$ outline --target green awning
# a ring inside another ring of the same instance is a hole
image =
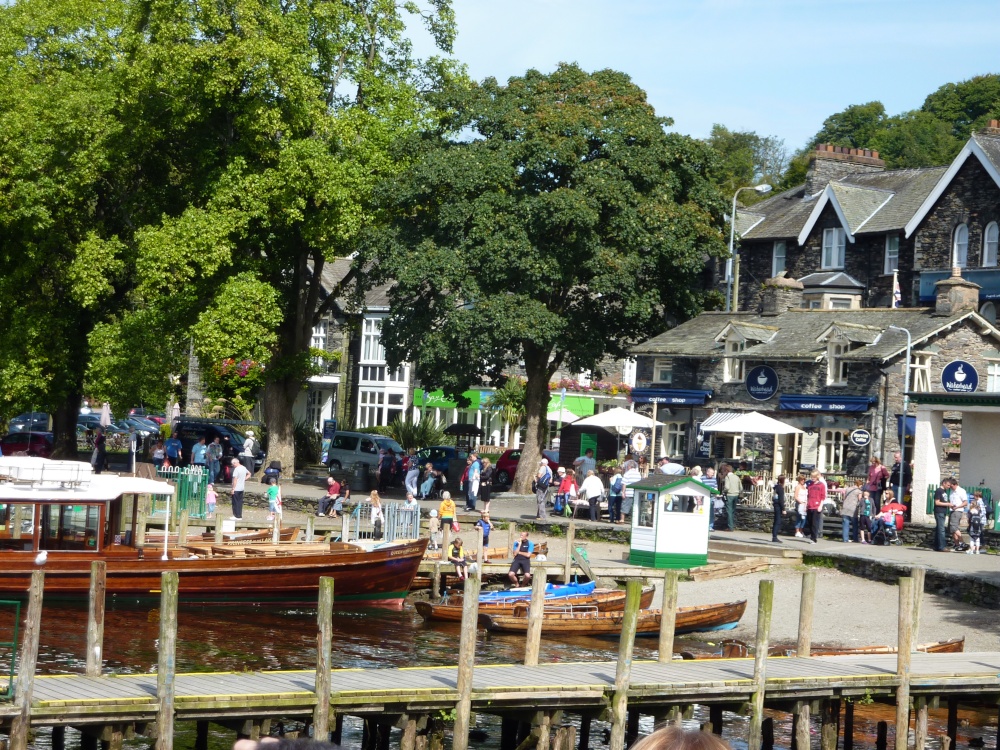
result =
[[[438,390],[427,392],[421,389],[415,389],[413,402],[416,407],[441,408],[446,408],[450,409],[459,408],[456,402],[446,397],[442,390]],[[474,409],[479,409],[483,400],[489,396],[490,391],[469,390],[464,392],[464,396],[470,399],[471,403],[467,408]]]
[[[549,411],[557,411],[561,407],[581,418],[593,415],[595,412],[595,404],[594,399],[590,397],[571,395],[567,395],[563,402],[557,392],[550,396]]]

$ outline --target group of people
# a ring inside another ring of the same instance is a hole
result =
[[[571,514],[577,505],[582,504],[589,510],[589,521],[600,521],[602,514],[600,505],[605,496],[607,497],[607,520],[614,524],[622,523],[624,516],[631,512],[630,505],[624,501],[632,496],[627,487],[642,478],[636,461],[628,460],[621,466],[615,466],[606,488],[598,471],[593,449],[588,449],[574,461],[572,466],[557,466],[554,475],[547,458],[542,458],[532,484],[532,489],[536,496],[536,520],[548,518],[548,506],[550,502],[556,514]]]
[[[934,507],[935,525],[934,550],[939,551],[959,552],[963,551],[967,554],[980,554],[982,533],[986,527],[989,511],[981,491],[976,490],[970,500],[967,490],[960,486],[957,479],[951,477],[944,480],[934,494]],[[970,541],[968,545],[964,544],[961,528],[962,522],[966,517]]]
[[[232,461],[224,462],[225,457],[233,456],[237,462],[243,465],[252,477],[255,470],[255,457],[257,447],[254,430],[248,430],[239,451],[226,440],[225,445],[218,435],[209,443],[204,435],[191,448],[188,458],[188,466],[199,467],[208,474],[208,482],[215,483],[231,480],[231,473],[228,469]],[[150,460],[158,472],[164,468],[180,467],[185,460],[183,445],[179,434],[175,431],[166,439],[157,439],[150,449]]]

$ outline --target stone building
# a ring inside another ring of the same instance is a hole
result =
[[[936,304],[930,308],[803,308],[804,284],[780,275],[763,283],[755,312],[707,312],[632,349],[637,359],[637,392],[653,403],[671,454],[688,465],[751,460],[756,468],[780,475],[814,467],[829,474],[864,474],[871,455],[889,463],[905,435],[908,454],[934,469],[922,472],[916,497],[922,498],[928,484],[938,481],[943,453],[943,406],[927,416],[923,446],[912,445],[917,425],[911,409],[907,420],[902,417],[908,330],[911,338],[910,397],[930,402],[943,394],[952,397],[944,385],[956,370],[978,381],[977,392],[1000,402],[1000,331],[978,313],[980,287],[962,278],[957,271],[954,277],[938,282]],[[802,435],[776,436],[704,432],[701,428],[736,412],[759,411],[805,431]],[[1000,489],[1000,470],[977,462],[974,469],[961,462],[961,471],[977,474],[971,481],[988,480]]]
[[[887,170],[877,151],[820,145],[814,152],[805,183],[736,213],[740,238],[736,310],[757,310],[764,280],[783,272],[806,283],[810,274],[838,274],[848,277],[858,291],[853,301],[866,308],[891,306],[893,298],[893,271],[898,270],[901,305],[912,307],[934,301],[934,283],[948,277],[952,266],[962,267],[965,277],[980,285],[979,312],[993,322],[997,321],[994,300],[1000,298],[1000,272],[998,254],[1000,211],[1000,124],[995,121],[972,137],[948,167]],[[807,300],[807,305],[844,309],[849,301],[831,294],[823,300]]]

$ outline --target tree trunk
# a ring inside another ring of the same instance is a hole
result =
[[[513,492],[517,494],[531,494],[531,482],[537,473],[546,434],[548,405],[550,397],[548,386],[549,376],[548,365],[549,351],[529,353],[525,351],[525,369],[527,378],[525,386],[525,404],[526,438],[522,450],[513,484]]]
[[[282,478],[290,481],[294,477],[295,457],[293,409],[295,398],[301,388],[301,380],[290,377],[285,377],[265,384],[262,399],[263,412],[267,430],[268,443],[266,464],[274,460],[280,461],[282,468]]]
[[[76,435],[76,427],[79,417],[79,412],[82,401],[81,389],[75,388],[64,400],[51,415],[54,441],[52,458],[77,460],[79,456]]]

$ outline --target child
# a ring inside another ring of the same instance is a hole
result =
[[[429,529],[429,535],[430,541],[429,548],[436,550],[440,549],[441,537],[441,523],[439,518],[437,509],[430,510]]]
[[[269,504],[269,514],[266,520],[273,521],[276,515],[281,516],[281,497],[280,488],[275,477],[270,477],[267,492],[267,496]]]
[[[442,494],[442,500],[439,506],[439,511],[441,519],[441,523],[451,526],[454,522],[456,515],[456,506],[449,492],[445,490]]]
[[[806,477],[800,474],[797,479],[797,483],[794,489],[794,498],[796,505],[797,520],[795,528],[795,537],[800,538],[804,538],[803,528],[805,528],[807,516],[807,505],[808,489],[806,483]]]
[[[210,483],[207,485],[206,492],[206,508],[207,510],[206,519],[210,519],[213,518],[215,512],[217,500],[217,493],[215,492],[214,485]]]
[[[869,544],[872,539],[872,522],[871,518],[875,511],[873,502],[872,502],[869,491],[865,490],[858,504],[858,520],[860,540],[862,544]]]
[[[467,562],[461,539],[457,536],[450,546],[448,552],[448,561],[454,564],[456,572],[460,580],[464,580],[467,576]]]
[[[494,527],[490,520],[488,512],[482,511],[481,518],[475,525],[482,528],[483,538],[482,536],[483,554],[483,563],[489,562],[487,551],[488,553],[489,544],[488,544],[490,532]]]
[[[981,491],[975,491],[973,499],[970,503],[968,514],[968,531],[970,538],[970,544],[966,554],[980,554],[982,532],[985,526],[987,512]]]

